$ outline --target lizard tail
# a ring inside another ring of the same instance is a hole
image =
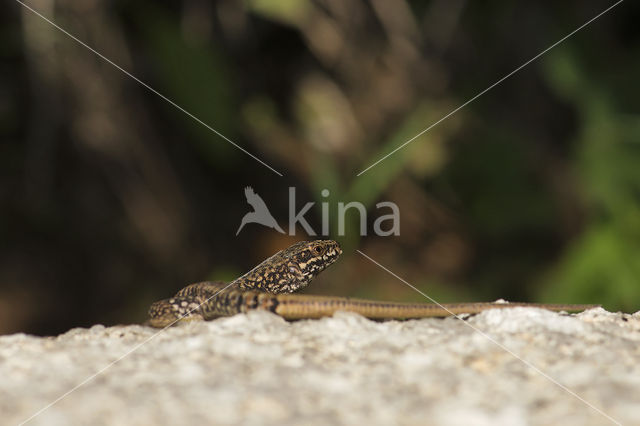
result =
[[[338,311],[354,312],[371,319],[403,319],[433,317],[444,317],[462,314],[475,314],[490,309],[498,309],[518,307],[535,307],[555,311],[577,312],[601,306],[599,305],[573,304],[557,304],[511,303],[479,303],[435,304],[400,303],[322,296],[313,296],[293,294],[277,295],[277,304],[272,311],[286,319],[292,320],[296,319],[317,318],[331,316]]]

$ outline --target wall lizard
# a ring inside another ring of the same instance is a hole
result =
[[[336,261],[342,252],[338,243],[331,240],[317,240],[300,242],[275,254],[229,284],[221,282],[203,282],[192,284],[180,290],[174,297],[153,303],[149,310],[149,326],[164,327],[180,320],[212,319],[258,309],[268,310],[290,320],[318,318],[332,315],[337,311],[355,312],[371,319],[402,319],[449,316],[453,314],[475,314],[488,309],[520,307],[534,307],[557,311],[581,311],[599,306],[594,305],[514,303],[459,303],[439,305],[435,304],[401,303],[329,296],[289,294],[305,287],[321,272]]]

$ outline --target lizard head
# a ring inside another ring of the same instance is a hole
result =
[[[338,242],[331,240],[316,240],[299,242],[277,253],[264,261],[249,272],[236,280],[240,288],[247,290],[252,289],[266,291],[275,294],[293,292],[305,287],[321,272],[336,261],[342,252]]]
[[[291,279],[290,285],[297,286],[293,291],[306,286],[321,272],[336,261],[342,252],[338,243],[332,240],[318,240],[314,241],[305,241],[297,243],[282,252],[283,260],[287,260],[287,265],[288,273]]]

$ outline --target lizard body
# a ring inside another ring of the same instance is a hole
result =
[[[594,305],[512,303],[480,303],[428,304],[386,302],[342,297],[290,294],[308,285],[313,278],[337,260],[342,252],[337,242],[329,240],[318,240],[297,243],[275,254],[229,284],[221,282],[202,282],[190,285],[180,290],[174,297],[153,303],[149,310],[149,326],[164,327],[179,320],[210,319],[242,313],[257,309],[269,310],[287,319],[302,319],[319,318],[332,315],[337,311],[355,312],[372,319],[402,319],[432,317],[441,317],[466,313],[473,314],[489,309],[520,307],[536,307],[556,311],[581,311],[598,306]]]

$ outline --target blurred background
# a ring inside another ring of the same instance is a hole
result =
[[[440,302],[506,300],[545,302],[600,303],[610,310],[640,310],[640,56],[639,3],[625,2],[370,170],[358,173],[614,3],[605,1],[531,2],[442,0],[401,2],[321,0],[317,1],[123,1],[37,0],[27,4],[280,172],[280,177],[14,1],[3,1],[0,12],[0,333],[57,334],[73,327],[144,321],[149,303],[170,296],[186,284],[206,279],[230,280],[298,239],[312,239],[301,228],[294,238],[252,223],[235,236],[242,216],[250,210],[243,188],[250,185],[263,198],[282,227],[288,228],[288,187],[295,186],[298,210],[308,201],[316,203],[305,217],[318,233],[322,228],[321,202],[329,202],[330,233],[345,247],[344,257],[305,292],[401,301],[425,301],[423,297],[354,251],[358,248]],[[394,201],[401,211],[400,236],[376,237],[372,232],[380,201]],[[346,236],[337,237],[336,207],[338,202],[359,201],[368,207],[368,236],[361,237],[356,211],[347,216]]]

